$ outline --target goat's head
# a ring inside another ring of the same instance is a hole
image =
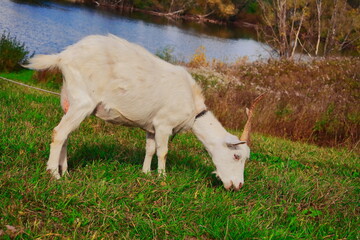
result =
[[[247,141],[243,141],[239,139],[235,136],[230,134],[224,139],[223,146],[216,153],[213,157],[214,163],[216,167],[215,173],[217,177],[221,179],[226,189],[230,189],[239,190],[244,183],[244,174],[245,162],[249,159],[250,155],[250,149],[247,144]]]
[[[257,103],[262,99],[265,94],[262,94],[254,100],[251,105],[250,109],[246,108],[246,113],[248,118],[241,136],[240,139],[234,135],[228,134],[223,141],[222,145],[213,157],[216,168],[215,175],[220,178],[224,185],[227,190],[232,188],[237,191],[243,186],[244,182],[244,170],[246,161],[250,158],[250,150],[249,145],[251,126],[253,111]]]

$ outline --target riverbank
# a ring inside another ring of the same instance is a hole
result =
[[[277,51],[279,56],[286,58],[293,58],[296,51],[316,56],[334,56],[340,54],[350,54],[358,56],[360,47],[360,40],[358,36],[360,31],[360,9],[347,1],[337,4],[336,2],[327,4],[322,6],[320,2],[306,1],[295,5],[285,1],[219,1],[203,1],[199,0],[185,1],[162,1],[162,2],[151,0],[141,1],[121,0],[123,1],[103,0],[62,0],[65,1],[78,2],[98,7],[122,11],[136,11],[144,13],[164,17],[173,20],[182,19],[195,22],[205,22],[218,24],[243,27],[256,29],[257,37],[265,42]],[[274,17],[274,8],[277,13],[277,17]],[[280,20],[280,16],[284,16]],[[327,26],[328,30],[323,26]]]
[[[243,10],[246,9],[246,5],[242,6],[243,9],[235,9],[235,5],[224,6],[217,10],[213,9],[206,13],[201,10],[183,7],[173,7],[174,0],[171,6],[166,7],[165,5],[157,4],[152,5],[148,3],[137,4],[130,1],[119,1],[115,2],[106,0],[62,0],[60,1],[89,5],[100,8],[114,10],[121,12],[139,12],[151,15],[163,17],[174,20],[178,20],[180,19],[190,21],[207,23],[220,24],[220,25],[231,24],[238,26],[251,28],[255,28],[260,21],[260,15],[251,13]],[[227,12],[221,8],[232,8]]]

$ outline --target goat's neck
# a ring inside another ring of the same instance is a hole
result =
[[[196,119],[192,128],[192,130],[197,137],[204,145],[209,153],[209,154],[213,156],[216,150],[219,146],[220,145],[224,144],[224,140],[227,134],[228,134],[224,127],[221,124],[215,117],[211,112],[207,112],[206,114]]]

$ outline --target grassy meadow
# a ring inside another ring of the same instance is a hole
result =
[[[142,130],[112,125],[92,117],[84,121],[78,130],[71,135],[68,148],[69,168],[70,175],[57,181],[51,179],[45,170],[52,130],[63,117],[58,96],[37,91],[0,80],[0,103],[2,108],[0,118],[0,239],[359,239],[360,166],[358,152],[347,149],[321,147],[258,134],[253,134],[251,159],[246,166],[244,187],[238,192],[226,191],[211,172],[215,169],[209,156],[199,141],[190,132],[177,135],[169,145],[166,177],[158,177],[155,170],[150,176],[140,172],[145,151],[145,134]],[[31,71],[24,71],[19,74],[4,74],[0,75],[54,91],[59,91],[59,84],[33,82]]]

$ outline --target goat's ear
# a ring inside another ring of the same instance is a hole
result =
[[[239,138],[233,135],[230,134],[226,136],[224,140],[226,145],[229,147],[234,147],[241,144],[245,144],[246,142],[247,141],[243,141],[239,140]]]

